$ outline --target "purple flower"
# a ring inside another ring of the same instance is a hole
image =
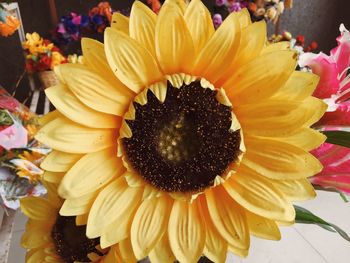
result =
[[[222,17],[220,14],[214,14],[213,19],[213,23],[215,28],[218,28],[222,23],[223,22]]]
[[[227,1],[225,0],[216,0],[216,4],[217,6],[221,6],[225,5]]]

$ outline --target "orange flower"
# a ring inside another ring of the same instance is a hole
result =
[[[11,35],[19,28],[20,24],[20,22],[16,17],[12,16],[7,16],[6,18],[6,22],[0,22],[0,35],[6,37]]]

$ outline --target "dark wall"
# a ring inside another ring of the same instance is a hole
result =
[[[330,49],[336,45],[335,39],[339,32],[339,24],[342,22],[350,29],[350,17],[348,13],[350,9],[350,0],[294,0],[294,8],[285,12],[282,17],[281,30],[286,29],[292,32],[293,35],[301,34],[305,35],[307,42],[314,40],[319,43],[319,49],[328,54]],[[19,40],[17,34],[7,38],[0,37],[0,84],[7,88],[9,91],[13,91],[19,78],[24,70],[24,61]],[[19,4],[25,32],[31,32],[35,31],[45,37],[49,36],[52,27],[49,12],[49,7],[48,0],[18,0]],[[101,0],[56,0],[57,10],[58,16],[65,15],[72,11],[83,14],[87,14],[88,10],[97,4]],[[116,9],[120,10],[122,9],[126,10],[130,7],[133,0],[110,0],[111,5]],[[15,95],[23,102],[25,92],[28,88],[28,82],[25,76],[19,87],[20,93]],[[212,10],[215,0],[204,0],[205,4]],[[270,33],[273,32],[272,26],[269,26]]]

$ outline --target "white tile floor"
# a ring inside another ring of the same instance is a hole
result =
[[[252,238],[250,254],[246,259],[241,259],[232,255],[227,256],[227,263],[324,263],[340,263],[349,262],[350,256],[350,243],[344,240],[336,234],[324,230],[316,226],[298,224],[291,227],[282,227],[282,240],[279,242],[263,240]],[[350,233],[350,203],[344,203],[337,194],[323,192],[319,192],[318,197],[314,200],[302,203],[302,206],[310,210],[324,219],[336,224],[348,233]],[[24,262],[25,251],[19,245],[20,238],[23,231],[26,219],[22,214],[18,213],[16,216],[13,238],[8,263],[20,263]]]

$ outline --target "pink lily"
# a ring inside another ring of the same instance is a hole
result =
[[[338,46],[330,51],[330,56],[323,53],[316,54],[308,53],[303,54],[300,58],[299,63],[302,67],[307,66],[311,68],[314,73],[320,76],[320,81],[313,95],[325,101],[328,105],[327,111],[320,121],[317,123],[317,127],[322,130],[342,130],[349,131],[350,129],[350,42],[350,34],[343,24],[340,27],[341,35],[337,38]],[[323,171],[309,179],[312,183],[326,188],[334,188],[350,195],[350,149],[332,144],[325,143],[318,148],[311,152],[320,160],[324,167]]]

